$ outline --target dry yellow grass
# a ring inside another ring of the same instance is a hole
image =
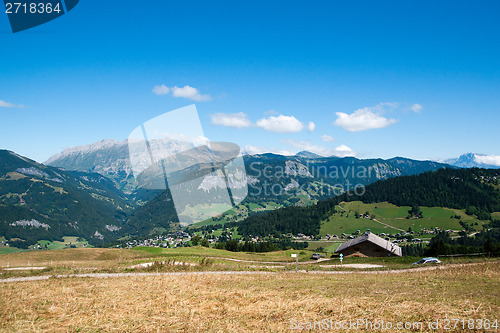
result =
[[[315,274],[273,273],[265,275],[218,275],[128,277],[104,279],[88,278],[70,278],[31,282],[7,283],[0,284],[0,330],[8,332],[74,332],[278,332],[290,331],[291,320],[306,322],[327,319],[339,321],[364,319],[373,322],[383,320],[387,322],[427,322],[439,319],[500,319],[500,263],[486,263],[461,267],[452,267],[442,270],[393,274]],[[449,332],[457,330],[437,330]],[[423,331],[429,331],[425,325]]]
[[[0,266],[5,267],[8,262],[11,267],[18,266],[26,266],[30,265],[47,266],[52,262],[59,265],[82,265],[87,267],[93,264],[98,266],[116,265],[117,262],[146,257],[149,254],[136,251],[119,249],[97,248],[86,248],[84,249],[69,249],[46,251],[38,251],[22,252],[0,255]]]

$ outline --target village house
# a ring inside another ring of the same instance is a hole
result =
[[[347,241],[339,246],[335,253],[340,253],[347,257],[377,257],[398,256],[402,256],[402,249],[393,243],[369,232],[368,232],[363,235]]]

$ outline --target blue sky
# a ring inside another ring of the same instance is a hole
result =
[[[12,34],[6,14],[0,12],[0,147],[42,161],[68,147],[87,144],[107,138],[124,140],[136,126],[162,113],[195,103],[206,135],[210,140],[235,142],[249,152],[267,151],[293,153],[305,149],[324,154],[353,155],[361,158],[402,156],[418,159],[445,159],[469,152],[500,156],[500,19],[500,1],[312,1],[181,1],[124,2],[83,0],[70,12],[58,19],[27,31]]]

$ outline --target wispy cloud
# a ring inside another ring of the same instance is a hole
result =
[[[268,131],[281,133],[285,133],[300,132],[305,126],[297,119],[293,116],[288,116],[280,115],[278,116],[271,116],[267,118],[263,118],[257,121],[256,125]]]
[[[269,116],[276,116],[280,114],[277,111],[273,110],[268,110],[270,111],[266,111],[264,114],[264,115]]]
[[[313,132],[314,131],[316,127],[315,123],[311,121],[310,123],[309,121],[307,128],[309,132]]]
[[[7,102],[3,100],[0,100],[0,107],[9,108],[22,108],[25,106],[23,105],[18,105]]]
[[[278,149],[265,147],[261,147],[252,145],[247,145],[242,148],[243,154],[253,155],[268,153],[278,154],[288,156],[293,155],[297,154],[296,153],[290,150],[282,149]]]
[[[159,85],[153,87],[152,91],[158,95],[166,95],[172,93],[173,97],[190,99],[199,102],[204,101],[208,101],[213,100],[211,96],[207,94],[201,94],[198,89],[187,85],[183,87],[179,87],[175,86],[170,88],[163,84]]]
[[[335,140],[332,136],[328,135],[324,134],[326,135],[322,135],[321,138],[321,140],[324,142],[334,142]]]
[[[413,112],[418,113],[419,113],[423,110],[423,106],[419,104],[414,104],[410,106],[410,108]]]
[[[163,85],[157,85],[153,87],[153,92],[157,95],[165,95],[169,93],[170,91],[170,90],[166,85],[162,84]]]
[[[251,121],[250,121],[245,113],[241,112],[240,113],[228,114],[222,113],[218,113],[211,115],[211,124],[216,125],[224,126],[228,127],[241,128],[249,127],[253,125]]]
[[[394,108],[398,105],[395,103],[382,103],[373,107],[367,107],[359,109],[350,114],[339,112],[335,113],[338,117],[334,124],[350,132],[356,132],[371,129],[377,129],[389,126],[397,122],[396,119],[387,118],[382,115],[385,111],[387,107]]]

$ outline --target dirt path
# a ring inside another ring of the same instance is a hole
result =
[[[43,270],[47,268],[45,267],[34,267],[31,266],[27,267],[21,267],[7,268],[3,268],[3,270],[8,271],[18,271],[35,270]]]
[[[206,258],[214,259],[232,261],[236,262],[251,263],[269,264],[280,265],[295,264],[295,261],[273,261],[275,262],[265,261],[246,260],[240,259],[227,258],[219,257],[208,257]],[[319,263],[319,262],[331,260],[330,258],[319,258],[321,259],[302,262],[297,263],[300,265],[308,264],[312,264]]]
[[[405,230],[397,228],[388,224],[382,222],[376,219],[372,219],[373,221],[378,222],[378,223],[390,228],[395,229],[400,231],[405,232]]]
[[[348,212],[348,210],[339,205],[336,205],[336,207],[338,207],[344,211]]]
[[[285,272],[244,271],[209,271],[205,272],[172,272],[168,273],[164,272],[156,273],[97,273],[81,274],[67,275],[45,276],[22,277],[14,278],[0,279],[0,283],[5,283],[22,282],[47,280],[53,278],[106,278],[129,277],[165,276],[184,276],[207,275],[265,275],[288,274],[298,274],[293,271]],[[441,270],[459,267],[464,267],[474,265],[485,264],[483,263],[470,263],[468,264],[456,264],[433,266],[394,270],[376,271],[309,271],[301,270],[297,273],[306,274],[383,274],[390,274],[413,273],[436,270]],[[500,262],[489,262],[497,264]]]

